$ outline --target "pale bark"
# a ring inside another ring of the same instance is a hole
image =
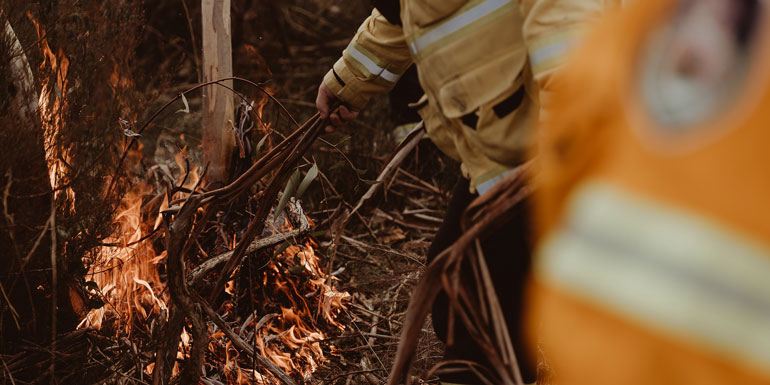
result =
[[[208,183],[221,182],[226,183],[229,175],[229,166],[235,144],[235,138],[233,129],[234,115],[234,97],[231,91],[223,87],[214,86],[204,88],[203,101],[203,160],[209,167],[206,177]],[[202,4],[203,81],[205,82],[233,76],[232,57],[230,0],[202,0]],[[222,83],[232,89],[233,81],[227,81]]]
[[[34,85],[34,77],[26,55],[13,29],[7,20],[5,24],[4,32],[11,42],[11,53],[12,57],[10,61],[11,79],[18,91],[16,95],[15,103],[19,114],[22,119],[32,118],[37,112],[37,97]]]

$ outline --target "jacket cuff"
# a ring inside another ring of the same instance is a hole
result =
[[[346,65],[343,58],[340,58],[334,65],[332,69],[325,75],[323,82],[327,87],[337,98],[348,106],[358,109],[362,109],[368,102],[375,93],[368,93],[364,91],[366,81],[358,79],[355,75]]]

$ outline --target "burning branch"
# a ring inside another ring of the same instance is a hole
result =
[[[295,220],[294,224],[297,228],[284,232],[279,233],[253,241],[246,249],[245,254],[248,255],[260,250],[277,245],[290,239],[293,239],[309,232],[310,225],[300,205],[296,201],[288,205],[287,210]],[[197,286],[202,278],[212,271],[218,268],[223,264],[231,259],[234,251],[229,251],[211,258],[202,263],[198,266],[188,275],[187,280],[193,286]]]
[[[245,351],[261,365],[270,371],[277,378],[287,385],[296,385],[296,383],[282,370],[274,364],[260,355],[249,345],[234,332],[230,329],[213,309],[204,302],[200,301],[200,305],[209,317],[225,334],[238,348]]]
[[[114,247],[116,253],[107,250],[109,268],[92,273],[105,273],[96,278],[101,295],[112,309],[95,309],[82,324],[101,327],[105,314],[116,313],[121,318],[112,324],[130,333],[133,326],[148,326],[147,335],[161,336],[162,340],[157,346],[154,364],[147,365],[142,372],[153,376],[153,385],[166,385],[176,373],[175,359],[187,358],[179,380],[185,383],[195,383],[200,379],[202,364],[206,350],[218,356],[222,348],[225,353],[225,375],[245,376],[230,352],[234,347],[253,356],[255,362],[285,384],[294,384],[289,375],[298,372],[307,376],[324,357],[318,342],[324,338],[322,331],[310,328],[319,320],[305,318],[313,316],[306,299],[313,298],[323,315],[322,320],[338,328],[334,314],[348,294],[337,292],[324,284],[325,276],[318,267],[311,244],[282,250],[285,260],[274,259],[263,273],[262,280],[277,280],[273,293],[286,297],[290,304],[280,305],[281,311],[270,309],[281,324],[275,324],[266,317],[256,323],[255,314],[243,323],[238,335],[224,321],[233,315],[239,316],[238,293],[228,291],[234,298],[219,309],[220,296],[227,283],[239,284],[233,275],[247,255],[307,233],[311,226],[297,203],[288,205],[294,228],[255,241],[266,227],[270,213],[287,180],[323,129],[324,123],[317,114],[300,126],[274,98],[258,84],[239,78],[228,78],[197,85],[181,93],[158,110],[134,132],[142,134],[162,112],[189,93],[206,86],[219,86],[236,93],[231,87],[221,83],[226,80],[245,82],[265,93],[268,99],[273,100],[299,128],[268,151],[229,185],[207,191],[197,189],[201,178],[178,158],[176,163],[188,172],[180,182],[171,182],[168,193],[151,197],[152,186],[139,184],[124,206],[132,211],[121,220],[121,229],[114,241],[103,244]],[[223,208],[234,204],[266,177],[270,178],[256,200],[256,210],[242,236],[235,242],[238,229],[228,235],[219,221]],[[160,216],[152,226],[145,214],[157,212],[174,221],[166,227],[164,252],[147,231],[159,228]],[[198,241],[215,233],[233,251],[210,257]],[[184,259],[198,254],[205,260],[186,276]],[[212,288],[203,278],[216,269],[216,283],[211,291],[201,292]],[[121,158],[122,162],[139,136],[130,136]],[[248,345],[249,336],[241,337],[247,327],[253,329],[254,342]],[[217,325],[218,331],[209,335],[206,317]],[[193,336],[191,349],[185,329],[189,322]],[[261,107],[247,110],[261,120]],[[296,351],[296,358],[281,350],[281,346]],[[167,283],[159,273],[165,260]],[[306,360],[309,372],[300,368],[298,360]],[[160,321],[159,329],[152,326],[156,320]],[[127,316],[120,314],[120,307],[127,311]],[[120,240],[121,234],[132,239]],[[219,342],[226,337],[231,343]],[[125,288],[126,277],[131,287]],[[141,316],[134,318],[132,312]]]

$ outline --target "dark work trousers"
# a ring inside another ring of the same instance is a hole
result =
[[[524,381],[529,384],[536,380],[535,361],[526,356],[522,331],[523,317],[523,290],[531,259],[530,234],[527,200],[516,208],[515,216],[492,234],[482,241],[482,248],[510,334]],[[427,258],[429,263],[461,236],[460,222],[463,212],[478,195],[469,193],[469,181],[462,177],[455,187],[450,200],[445,218],[429,249]],[[454,344],[446,348],[444,360],[466,360],[478,363],[490,369],[486,356],[465,328],[458,316],[455,320]],[[434,303],[432,311],[433,326],[437,336],[445,342],[447,337],[449,304],[447,295],[442,290]],[[471,371],[441,375],[441,381],[464,384],[476,384],[481,383]],[[468,265],[460,274],[472,281],[473,274]]]

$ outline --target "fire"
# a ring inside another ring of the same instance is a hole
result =
[[[168,295],[164,289],[165,285],[160,278],[157,265],[165,258],[165,250],[157,256],[150,242],[141,241],[146,235],[141,222],[142,216],[142,203],[152,194],[152,188],[145,184],[137,184],[125,196],[121,205],[122,211],[116,216],[117,228],[115,234],[104,241],[111,246],[102,247],[99,263],[93,264],[86,278],[96,283],[105,306],[91,311],[80,324],[86,327],[101,328],[106,319],[115,320],[123,329],[124,333],[131,335],[131,325],[135,322],[147,322],[150,316],[167,315],[167,307]],[[168,205],[165,201],[161,208]]]
[[[271,286],[274,299],[286,299],[290,307],[280,306],[280,313],[264,321],[252,321],[259,328],[257,342],[261,354],[289,373],[296,373],[306,377],[312,374],[325,359],[320,343],[326,336],[319,326],[311,306],[307,302],[308,297],[315,299],[315,314],[320,314],[324,322],[341,330],[345,327],[336,320],[337,312],[344,308],[344,302],[351,296],[347,293],[338,291],[327,283],[327,276],[318,265],[320,261],[314,250],[312,240],[302,245],[294,245],[289,247],[277,258],[269,263],[262,276],[262,284],[266,287]],[[293,352],[293,356],[287,353],[287,349]]]
[[[318,246],[311,239],[302,244],[291,245],[273,259],[260,271],[255,291],[267,293],[268,303],[256,303],[262,310],[273,309],[272,313],[260,318],[253,315],[244,322],[238,321],[242,328],[234,330],[255,346],[257,351],[287,372],[307,378],[313,374],[326,359],[320,343],[327,337],[323,330],[329,327],[340,330],[345,328],[337,319],[350,295],[335,289],[331,283],[334,278],[328,276],[321,267],[321,261],[315,250]],[[104,242],[108,244],[102,248],[99,263],[93,265],[86,278],[96,283],[105,306],[90,311],[83,319],[80,327],[107,328],[116,334],[131,335],[133,329],[140,325],[145,329],[159,317],[167,319],[170,296],[159,271],[165,261],[165,251],[157,252],[150,235],[162,222],[161,212],[169,207],[166,194],[158,195],[148,183],[135,183],[133,188],[124,196],[120,212],[115,219],[116,229],[115,234]],[[207,355],[210,366],[217,362],[228,384],[275,384],[270,375],[249,369],[252,365],[249,357],[240,355],[221,331],[215,331],[211,336]],[[187,174],[184,149],[174,158],[182,173],[176,182],[189,191],[196,187],[199,179],[198,167],[191,167]],[[185,329],[182,334],[175,366],[172,373],[180,373],[178,362],[189,356],[191,337]],[[236,316],[233,303],[227,302],[222,306],[226,318],[231,319]],[[236,280],[228,282],[228,292],[234,299],[237,294]],[[235,247],[235,233],[226,238],[229,249]],[[290,230],[291,226],[285,218],[280,231]],[[144,372],[150,375],[154,368],[154,363],[144,367]],[[172,199],[183,198],[187,193],[179,192]],[[148,208],[156,211],[148,215]]]
[[[68,83],[69,61],[60,48],[56,54],[51,48],[46,37],[46,30],[34,18],[29,11],[26,15],[35,27],[38,38],[38,44],[42,54],[42,61],[39,66],[42,73],[49,72],[55,74],[55,80],[43,76],[40,80],[41,91],[39,95],[38,104],[43,131],[45,155],[48,166],[50,183],[57,196],[63,192],[69,195],[69,202],[74,203],[74,192],[69,189],[60,190],[56,187],[67,183],[64,179],[64,164],[70,161],[67,149],[56,145],[57,136],[63,125],[62,112],[66,106],[66,97],[68,89]]]
[[[201,168],[191,164],[187,148],[181,148],[172,158],[180,172],[174,176],[177,191],[171,196],[138,176],[133,176],[131,189],[125,193],[114,218],[114,233],[99,247],[97,260],[91,264],[85,278],[92,295],[105,304],[97,309],[84,309],[79,328],[93,328],[114,336],[140,338],[153,335],[154,328],[162,322],[168,321],[171,299],[164,274],[166,258],[163,239],[164,211],[169,210],[169,201],[186,198],[197,187],[201,178]],[[316,244],[310,240],[289,245],[255,272],[254,288],[246,288],[260,294],[250,306],[255,310],[244,320],[239,318],[239,297],[245,289],[238,282],[239,273],[234,274],[224,291],[231,296],[218,310],[223,317],[246,342],[254,345],[254,350],[293,376],[309,378],[326,359],[320,343],[327,338],[326,332],[345,329],[337,319],[351,295],[334,289],[333,280],[322,268]],[[207,371],[217,367],[217,380],[232,384],[275,384],[276,380],[260,367],[254,368],[250,357],[239,353],[223,332],[209,322],[210,339],[205,358]],[[57,162],[67,159],[66,154],[54,153],[52,144],[62,123],[57,115],[64,102],[57,94],[66,92],[68,62],[62,53],[54,54],[43,38],[44,65],[57,70],[58,77],[49,84],[43,84],[40,105],[41,112],[47,114],[46,139],[52,181],[61,176],[57,174]],[[212,258],[224,248],[232,250],[236,245],[242,230],[238,225],[217,223],[215,245],[198,245],[187,258],[191,269],[193,262]],[[181,362],[189,357],[193,339],[187,326],[181,334],[172,374],[180,374]],[[261,119],[256,123],[259,133],[266,136],[271,129],[271,123],[262,121],[261,116],[268,99],[264,96],[248,106]],[[292,230],[292,226],[285,217],[270,225],[275,232]],[[146,363],[141,371],[150,376],[155,368],[155,363]],[[134,150],[129,157],[132,161],[140,158],[141,150]],[[249,110],[245,110],[240,118],[247,124]],[[270,140],[262,140],[258,146],[270,147]],[[124,80],[114,77],[110,81],[113,86]],[[44,36],[44,31],[38,27],[38,33]]]
[[[96,309],[82,309],[80,328],[92,328],[117,336],[152,335],[151,330],[159,321],[168,321],[170,297],[163,275],[166,253],[158,241],[164,218],[161,213],[169,208],[169,201],[184,198],[197,186],[201,178],[200,168],[185,161],[190,158],[185,147],[174,155],[174,161],[181,172],[175,183],[181,188],[171,197],[140,178],[135,176],[131,189],[125,193],[114,218],[114,233],[104,241],[85,278],[87,289],[105,305]],[[241,325],[236,331],[262,355],[290,374],[308,378],[326,360],[320,343],[326,338],[325,329],[345,329],[337,319],[350,295],[335,289],[329,276],[322,270],[316,244],[311,240],[287,247],[258,272],[255,291],[260,291],[269,297],[255,301],[263,317],[257,317],[255,312],[245,321],[238,319],[233,304],[239,290],[234,279],[228,283],[226,291],[233,299],[219,309],[231,323]],[[38,105],[43,124],[46,156],[51,184],[57,194],[69,194],[67,201],[74,205],[75,199],[72,189],[57,189],[66,184],[64,166],[70,159],[66,148],[56,145],[57,137],[66,127],[61,114],[67,107],[69,61],[62,51],[55,52],[45,39],[46,31],[28,14],[36,29],[42,54],[41,70],[54,76],[42,79]],[[210,339],[207,355],[208,367],[217,367],[228,384],[272,384],[276,381],[268,374],[252,367],[250,358],[240,354],[222,332],[209,323]],[[245,123],[249,118],[250,109],[259,117],[258,132],[266,138],[271,129],[271,123],[260,120],[269,98],[263,94],[257,102],[243,107],[240,119]],[[179,362],[190,356],[192,337],[185,328],[181,334],[173,374],[180,373]],[[226,248],[234,249],[240,229],[227,228],[222,235]],[[109,82],[113,88],[130,86],[130,79],[121,77],[116,64]],[[152,375],[155,364],[150,362],[141,369],[145,374]],[[281,231],[291,230],[291,225],[285,219]],[[208,251],[200,250],[200,259],[209,258]],[[261,141],[258,147],[270,147],[268,139]],[[243,133],[241,129],[238,145],[244,148]],[[137,160],[141,151],[137,150],[128,159]]]
[[[164,194],[156,213],[150,215],[149,221],[153,223],[152,229],[143,223],[143,210],[160,196],[155,195],[151,185],[141,182],[136,184],[124,197],[121,203],[121,209],[115,219],[117,228],[114,234],[105,240],[106,246],[102,247],[98,263],[93,264],[86,278],[96,283],[100,290],[99,294],[106,306],[90,311],[80,324],[81,327],[91,327],[100,329],[106,319],[114,320],[123,328],[123,332],[130,335],[133,323],[146,324],[152,317],[161,316],[167,319],[169,295],[159,274],[159,265],[165,262],[166,250],[156,254],[154,247],[147,239],[155,229],[160,227],[162,219],[161,212],[168,208],[168,197]],[[198,167],[191,166],[187,171],[184,159],[187,155],[185,148],[175,155],[175,161],[181,170],[186,170],[177,182],[185,189],[193,189],[199,181]],[[183,197],[185,193],[179,192],[172,198]]]
[[[324,322],[339,329],[345,328],[336,319],[336,312],[340,312],[350,295],[336,290],[325,282],[327,278],[318,265],[320,261],[314,250],[312,240],[302,245],[292,245],[266,266],[261,277],[262,286],[255,290],[272,288],[270,299],[277,301],[286,300],[291,306],[279,306],[279,312],[269,313],[260,318],[251,316],[243,323],[241,330],[235,330],[247,341],[255,343],[259,353],[290,374],[296,374],[306,378],[312,375],[326,359],[321,348],[321,342],[327,337],[315,320],[313,307],[305,301],[309,298],[315,298],[315,310],[320,313]],[[221,331],[212,334],[209,346],[209,352],[218,357],[224,356],[224,372],[229,384],[275,384],[270,378],[252,370],[243,368],[251,363],[248,357],[240,357]]]

